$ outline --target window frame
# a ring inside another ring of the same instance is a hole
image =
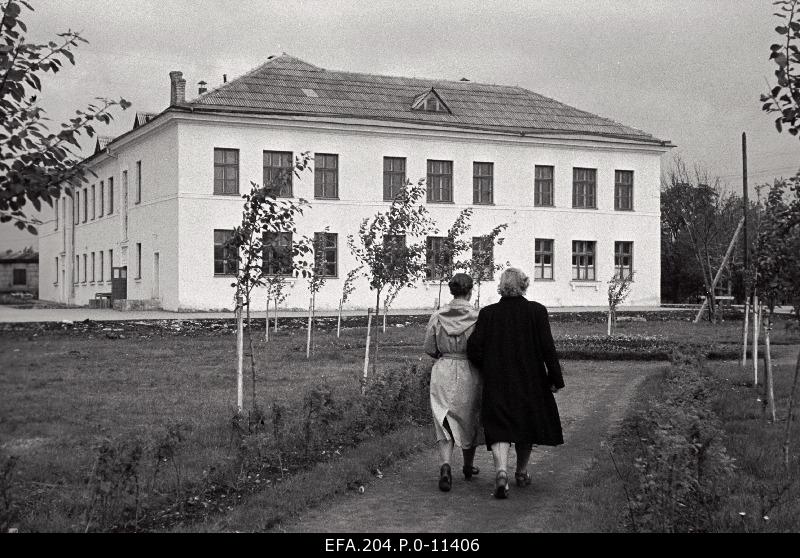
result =
[[[634,171],[631,170],[615,169],[614,205],[614,209],[617,211],[634,211]],[[623,207],[621,203],[622,199],[626,199],[629,205],[628,207]],[[619,178],[628,176],[630,177],[630,182],[625,182]],[[628,190],[627,196],[623,196],[622,191],[624,189]]]
[[[287,182],[280,184],[276,193],[275,191],[275,197],[288,198],[293,198],[294,156],[293,151],[284,151],[262,150],[262,180],[265,187],[269,184],[271,185],[276,179],[275,175],[282,173]],[[277,156],[279,163],[284,162],[288,164],[274,164],[273,156]],[[269,157],[269,165],[267,162],[267,157]],[[285,161],[281,158],[285,156]],[[268,178],[268,174],[272,175]]]
[[[108,177],[108,188],[109,196],[108,194],[109,209],[108,214],[109,216],[114,214],[114,181],[113,177]]]
[[[78,189],[74,192],[73,199],[73,221],[75,225],[80,224],[80,190]]]
[[[95,220],[96,218],[96,184],[91,185],[92,203],[91,205],[92,209],[92,215],[91,220]]]
[[[82,223],[86,224],[88,217],[88,187],[83,189],[83,218]]]
[[[230,257],[229,252],[225,248],[227,241],[234,233],[234,229],[213,229],[213,237],[212,241],[213,247],[213,273],[215,277],[236,276],[238,273],[238,259]],[[225,233],[226,239],[222,242],[218,242],[218,233]],[[222,271],[218,273],[218,263],[222,263]],[[218,258],[218,248],[221,252],[221,258]]]
[[[534,238],[534,281],[555,281],[554,265],[555,255],[555,240],[551,238]],[[549,264],[545,264],[543,260],[548,255],[550,260]],[[549,243],[549,250],[545,249],[541,243]],[[550,277],[545,277],[545,271],[549,269]]]
[[[597,242],[588,240],[572,240],[572,276],[571,280],[577,282],[596,282],[597,272]],[[581,264],[581,258],[587,259],[585,264]],[[585,249],[591,245],[591,251]],[[591,258],[591,266],[588,262],[588,258]],[[589,270],[591,270],[591,277],[589,277]],[[580,251],[576,248],[584,248]]]
[[[338,278],[338,233],[333,233],[326,231],[314,232],[314,242],[315,252],[318,245],[319,247],[319,238],[323,236],[322,255],[322,266],[323,270],[322,277],[331,278]],[[328,267],[332,265],[333,273],[328,273]],[[329,260],[328,256],[333,254],[333,261]],[[332,239],[332,245],[328,242]],[[316,252],[313,257],[317,258]],[[316,259],[315,266],[316,268]]]
[[[100,194],[99,213],[98,218],[105,216],[105,186],[104,181],[100,180]]]
[[[314,158],[314,198],[318,199],[339,200],[339,155],[334,153],[315,153]],[[333,194],[330,196],[328,190],[331,186],[330,181],[332,180]],[[335,166],[328,166],[332,160]]]
[[[576,209],[597,209],[597,168],[573,167],[573,192],[572,207]],[[587,172],[586,177],[582,179],[577,178],[580,172]],[[589,192],[591,192],[591,205],[588,204]],[[581,204],[578,203],[579,198],[578,194],[580,188],[580,199],[584,202]],[[594,178],[591,180],[587,177],[591,175]]]
[[[407,157],[395,157],[383,156],[383,201],[393,201],[395,197],[399,194],[400,190],[394,191],[398,186],[401,190],[405,187],[407,180]],[[402,163],[402,169],[398,170],[393,167],[398,163]],[[400,178],[400,186],[393,184],[395,178]],[[392,168],[387,168],[388,163]]]
[[[58,198],[54,200],[55,221],[54,228],[56,232],[59,228],[59,222],[60,218],[59,213],[59,200]]]
[[[134,204],[141,204],[142,186],[142,161],[140,160],[136,162],[137,180],[136,195]]]
[[[489,243],[488,235],[481,236],[473,236],[471,244],[473,268],[475,267],[476,251],[482,251],[486,249],[487,244],[491,250],[491,266],[488,275],[481,278],[481,281],[494,281],[495,272],[494,265],[495,260],[494,255],[494,242]]]
[[[213,150],[213,195],[228,196],[238,196],[240,188],[240,153],[238,148],[228,148],[214,147]],[[227,183],[231,181],[235,181],[235,191],[228,191]],[[226,160],[228,155],[235,155],[235,162],[229,162]],[[232,178],[228,176],[229,169],[235,169],[235,177]],[[222,169],[222,177],[218,179],[217,174],[217,168]],[[222,161],[218,163],[217,156],[219,153],[222,157]]]
[[[12,268],[12,286],[27,286],[27,269],[23,267],[24,268]],[[22,282],[18,282],[17,278],[20,271],[24,280]]]
[[[534,207],[555,207],[554,177],[555,173],[553,165],[535,165],[534,170]],[[549,195],[549,203],[543,203],[543,186],[549,186],[548,197]],[[548,168],[550,172],[550,177],[542,177],[538,176],[540,168],[543,171]]]
[[[494,162],[487,162],[473,161],[473,205],[494,205],[494,201],[493,197],[494,191],[493,185],[494,171]],[[483,199],[483,188],[488,182],[488,201]],[[484,174],[480,173],[481,168],[489,169],[489,174]]]
[[[426,280],[438,282],[442,279],[435,264],[443,262],[446,265],[452,265],[452,253],[448,259],[447,254],[442,254],[442,246],[448,237],[442,236],[426,236]]]
[[[86,253],[84,253],[83,256],[83,279],[82,283],[85,284],[87,283],[87,269],[88,261],[87,263],[88,258]]]
[[[92,269],[91,278],[91,283],[95,283],[96,273],[96,260],[95,251],[91,252],[91,264],[92,262],[91,271]]]
[[[285,277],[291,277],[294,275],[293,262],[293,232],[288,232],[264,231],[262,234],[262,268],[265,275]],[[285,250],[288,248],[288,253],[276,254],[276,247]],[[272,267],[277,260],[277,268],[274,272]],[[273,241],[268,241],[267,238],[275,235]],[[288,241],[285,244],[280,241],[288,237]],[[288,273],[283,271],[288,264]]]
[[[99,282],[101,283],[105,281],[104,277],[104,251],[100,249],[99,254],[99,270],[100,270],[98,283]]]
[[[617,279],[622,279],[623,272],[627,269],[628,273],[628,277],[632,282],[634,270],[633,266],[634,258],[634,241],[615,241],[614,246],[614,277]],[[629,257],[629,264],[626,266],[619,263],[620,258],[624,258]],[[629,252],[625,252],[621,249],[627,246],[629,248]]]
[[[142,280],[142,243],[136,243],[137,255],[137,273],[134,279],[137,280]]]
[[[454,203],[453,189],[453,161],[449,160],[427,159],[426,164],[427,173],[426,176],[426,199],[427,203]],[[442,193],[446,191],[449,195],[449,199],[443,199]],[[432,196],[435,188],[439,194],[438,199],[434,199],[438,196]],[[433,170],[436,164],[440,165],[438,173]],[[441,186],[445,180],[448,182],[447,187]],[[443,171],[445,164],[448,168],[449,172]]]

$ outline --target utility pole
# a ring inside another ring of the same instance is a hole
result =
[[[744,246],[744,269],[747,270],[749,262],[749,244],[748,239],[747,216],[749,204],[748,199],[747,163],[746,133],[742,131],[742,150],[743,172],[743,200],[744,222],[744,234],[743,238]]]

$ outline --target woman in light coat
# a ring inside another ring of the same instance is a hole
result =
[[[448,285],[454,299],[432,315],[427,326],[424,347],[426,353],[437,359],[432,369],[430,387],[430,398],[440,459],[439,490],[450,491],[452,484],[452,472],[450,464],[455,444],[462,448],[464,477],[467,481],[480,470],[472,465],[476,449],[479,442],[480,422],[481,382],[478,371],[466,357],[467,341],[474,329],[478,314],[469,302],[472,293],[473,281],[469,275],[458,273],[453,276]]]

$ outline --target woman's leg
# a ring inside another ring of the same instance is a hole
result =
[[[463,459],[463,464],[464,468],[471,468],[473,465],[477,447],[473,445],[473,447],[466,449],[462,449]]]
[[[528,443],[516,443],[515,447],[517,458],[515,477],[517,486],[528,486],[531,482],[531,478],[527,471],[528,464],[532,449],[532,444]]]
[[[508,493],[508,478],[507,473],[508,451],[511,445],[507,442],[495,442],[491,447],[496,472],[496,476],[494,496],[497,498],[506,498]]]
[[[440,465],[449,464],[451,460],[454,447],[454,443],[452,439],[450,440],[439,440],[437,444],[440,460]]]

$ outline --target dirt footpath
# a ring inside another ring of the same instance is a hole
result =
[[[514,458],[510,460],[510,491],[508,500],[493,499],[494,471],[490,452],[479,447],[475,462],[482,472],[467,483],[462,477],[460,451],[453,458],[453,488],[448,494],[438,491],[438,458],[435,448],[401,462],[386,470],[382,479],[373,478],[363,494],[348,493],[306,513],[290,523],[277,526],[275,532],[420,532],[443,533],[474,532],[555,532],[568,530],[568,526],[559,524],[559,512],[566,504],[564,500],[568,487],[581,480],[599,446],[619,424],[638,386],[649,375],[663,370],[669,365],[662,363],[584,362],[568,361],[563,363],[567,387],[556,395],[564,430],[565,444],[556,448],[544,447],[534,448],[529,467],[534,482],[526,488],[517,488],[513,480]]]

